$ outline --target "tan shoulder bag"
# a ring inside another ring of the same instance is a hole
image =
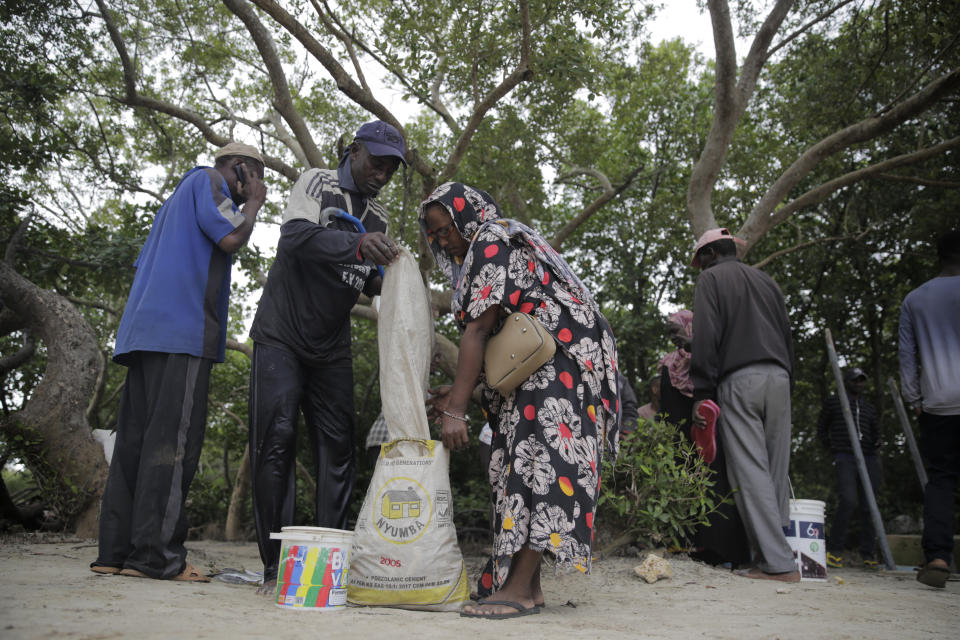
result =
[[[501,329],[487,341],[484,354],[484,367],[488,384],[503,396],[507,396],[533,373],[552,358],[556,350],[556,343],[552,336],[536,318],[526,313],[515,312],[505,320]]]

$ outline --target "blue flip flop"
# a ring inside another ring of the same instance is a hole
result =
[[[481,599],[475,602],[478,605],[495,605],[508,606],[517,610],[511,613],[488,614],[480,613],[472,613],[461,610],[460,615],[462,617],[497,619],[508,619],[540,613],[540,608],[536,606],[530,607],[525,607],[517,602],[502,600],[497,600]]]

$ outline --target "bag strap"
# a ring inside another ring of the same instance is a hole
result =
[[[393,450],[399,442],[410,442],[418,444],[426,448],[431,458],[434,454],[437,441],[430,439],[404,438],[399,438],[383,444],[381,450],[381,455],[385,455]]]

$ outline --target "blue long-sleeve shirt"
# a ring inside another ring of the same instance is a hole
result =
[[[911,292],[905,298],[901,308],[899,332],[899,359],[902,393],[905,400],[912,404],[919,402],[925,412],[937,415],[960,415],[960,276],[944,276],[932,279]]]

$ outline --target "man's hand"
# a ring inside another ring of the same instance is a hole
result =
[[[246,163],[239,163],[246,178],[246,184],[238,184],[238,190],[245,198],[246,203],[254,203],[258,208],[265,202],[267,191],[266,186],[259,176],[256,171],[251,170]]]
[[[360,245],[360,253],[366,259],[372,260],[375,264],[382,265],[387,265],[393,262],[399,254],[399,250],[395,242],[382,232],[370,232],[365,235]]]
[[[240,162],[233,167],[240,167],[245,177],[246,185],[237,178],[236,182],[236,195],[232,190],[230,195],[243,204],[241,211],[245,219],[232,232],[221,238],[217,244],[220,249],[228,253],[234,253],[246,244],[252,232],[258,212],[266,200],[267,188],[256,171],[250,169],[246,163]]]
[[[700,407],[705,400],[699,400],[694,403],[692,411],[692,426],[701,429],[706,429],[706,422],[705,418],[701,415],[699,411]]]

